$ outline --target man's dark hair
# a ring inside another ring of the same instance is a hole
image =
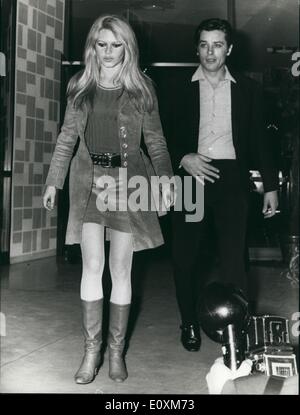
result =
[[[194,39],[196,46],[198,46],[200,38],[201,32],[204,30],[208,31],[217,30],[223,31],[225,35],[225,39],[227,43],[228,47],[232,44],[232,28],[229,22],[226,20],[221,19],[217,18],[211,18],[205,20],[200,23],[196,30],[195,34]]]

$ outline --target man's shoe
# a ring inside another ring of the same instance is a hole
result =
[[[182,333],[181,334],[181,341],[183,345],[184,348],[189,351],[197,351],[200,349],[201,341],[199,326],[194,324],[191,324],[187,325],[182,325],[181,328]]]

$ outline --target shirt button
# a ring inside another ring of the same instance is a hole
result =
[[[124,167],[127,167],[127,163],[128,165],[127,161],[124,161],[123,164]]]
[[[122,146],[122,147],[126,149],[128,146],[128,144],[127,143],[123,143]]]

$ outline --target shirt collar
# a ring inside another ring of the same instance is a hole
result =
[[[203,80],[207,80],[207,78],[205,76],[201,65],[199,65],[199,66],[193,75],[191,81],[193,82]],[[231,74],[228,69],[226,65],[225,66],[225,75],[224,80],[228,80],[232,82],[236,83],[236,81]]]

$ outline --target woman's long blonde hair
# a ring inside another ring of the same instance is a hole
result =
[[[87,37],[85,46],[84,57],[85,69],[71,78],[67,91],[68,98],[72,101],[75,108],[79,108],[87,101],[92,105],[93,98],[98,84],[100,80],[100,74],[101,68],[98,63],[95,48],[96,43],[99,37],[99,33],[101,29],[107,29],[113,32],[114,36],[124,44],[124,57],[122,66],[115,82],[122,85],[134,102],[139,111],[146,111],[151,112],[153,108],[153,99],[149,84],[150,79],[142,72],[139,66],[139,53],[135,35],[131,27],[123,18],[113,15],[103,15],[98,18],[92,26]]]

